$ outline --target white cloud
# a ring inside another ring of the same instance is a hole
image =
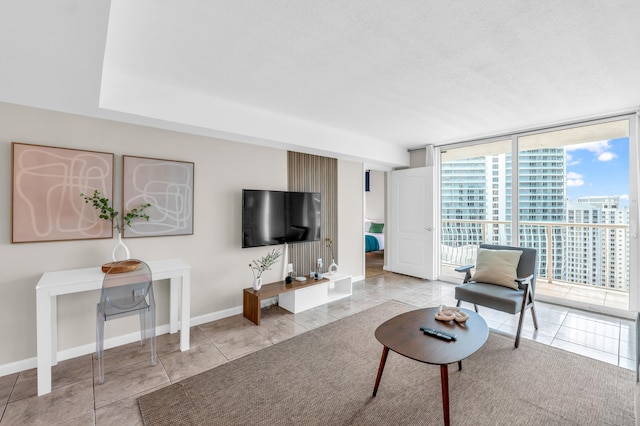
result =
[[[627,194],[624,194],[620,195],[620,200],[629,200],[629,195]]]
[[[603,162],[610,161],[617,157],[617,155],[611,152],[604,152],[600,154],[599,153],[598,160]]]
[[[574,159],[572,155],[568,152],[567,151],[566,157],[567,165],[570,166],[580,164],[580,159]]]
[[[570,179],[580,179],[584,176],[580,174],[575,172],[567,172],[567,178]]]
[[[606,151],[611,147],[608,140],[598,141],[586,143],[567,145],[567,151],[574,151],[583,149],[594,153],[599,154]]]
[[[603,162],[610,161],[617,157],[613,152],[608,150],[612,147],[611,146],[608,140],[598,141],[586,143],[570,145],[566,146],[567,152],[582,150],[586,150],[596,155],[598,160]],[[567,158],[571,157],[568,153]]]
[[[567,186],[570,187],[576,187],[584,185],[584,181],[581,179],[567,179]]]

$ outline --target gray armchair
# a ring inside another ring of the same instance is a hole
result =
[[[534,306],[537,262],[537,253],[536,249],[509,246],[482,244],[479,249],[498,250],[513,250],[522,252],[518,260],[516,272],[514,278],[513,288],[506,287],[504,283],[498,285],[487,281],[492,281],[492,272],[485,267],[482,280],[476,280],[476,273],[472,277],[471,270],[477,265],[469,265],[456,268],[457,272],[466,273],[463,283],[455,288],[455,297],[459,307],[462,301],[474,304],[474,309],[478,311],[478,305],[513,314],[520,314],[519,322],[516,335],[515,345],[516,349],[519,345],[522,327],[526,310],[530,309],[535,329],[538,329]]]

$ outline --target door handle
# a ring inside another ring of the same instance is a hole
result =
[[[429,231],[433,231],[433,228],[431,227],[427,227],[429,228],[425,228],[425,230]]]

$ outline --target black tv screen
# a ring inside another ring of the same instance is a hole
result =
[[[242,195],[242,244],[243,248],[320,240],[321,224],[321,197],[319,192],[296,192],[286,191],[252,190],[244,189]]]

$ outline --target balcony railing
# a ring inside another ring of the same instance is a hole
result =
[[[561,283],[628,292],[629,284],[629,225],[567,223],[551,222],[520,222],[519,227],[519,246],[534,248],[538,250],[538,282]],[[511,222],[501,221],[445,220],[441,223],[441,242],[442,264],[451,267],[474,264],[478,246],[482,243],[512,245],[511,230],[512,226]]]

